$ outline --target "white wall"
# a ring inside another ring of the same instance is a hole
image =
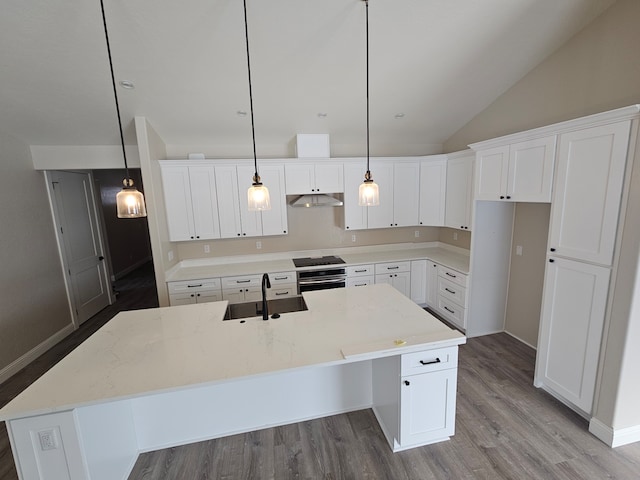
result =
[[[50,205],[43,173],[34,170],[29,147],[12,137],[0,133],[0,223],[1,227],[0,244],[0,344],[0,382],[18,367],[14,362],[59,332],[72,324],[55,235]]]

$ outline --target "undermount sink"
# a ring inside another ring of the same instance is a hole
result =
[[[302,311],[309,310],[302,296],[294,296],[283,298],[267,300],[268,312],[271,319],[274,314],[279,314]],[[254,302],[249,302],[233,304],[228,305],[225,315],[223,320],[231,320],[262,316],[262,301],[256,301]]]

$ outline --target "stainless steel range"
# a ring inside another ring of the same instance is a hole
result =
[[[344,288],[346,285],[346,271],[345,267],[333,266],[346,263],[340,257],[334,256],[324,256],[320,257],[293,258],[293,262],[296,267],[308,267],[308,270],[300,270],[297,272],[298,286],[298,294],[308,291],[336,288]]]

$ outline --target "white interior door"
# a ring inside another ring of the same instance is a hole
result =
[[[59,240],[70,300],[78,324],[82,323],[111,303],[110,283],[104,259],[104,247],[99,227],[92,178],[89,173],[58,171],[49,171],[46,176],[49,182],[57,234]]]

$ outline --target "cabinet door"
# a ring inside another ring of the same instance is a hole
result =
[[[420,163],[416,161],[414,162],[402,162],[396,163],[393,167],[393,226],[416,226],[419,222],[420,186]]]
[[[588,414],[591,413],[606,306],[610,273],[608,268],[554,257],[550,259],[546,270],[535,376],[535,386],[544,386],[557,393]]]
[[[553,171],[555,155],[556,136],[552,136],[511,145],[509,152],[509,168],[506,194],[512,201],[527,202],[539,202],[550,203],[553,180]]]
[[[250,166],[237,166],[239,211],[240,215],[241,233],[243,237],[252,236],[262,236],[262,212],[256,211],[249,211],[248,204],[248,190],[252,183],[252,179],[254,172],[254,167]],[[265,183],[267,188],[270,186]]]
[[[176,241],[191,240],[195,238],[194,221],[191,194],[191,189],[189,181],[189,169],[185,166],[161,166],[161,172],[165,202],[165,207],[168,225],[170,241]]]
[[[207,291],[200,293],[197,297],[197,303],[215,302],[223,300],[222,299],[222,292],[220,291],[213,292],[209,291]]]
[[[295,164],[286,164],[285,169],[285,176],[286,194],[306,194],[315,192],[314,167],[313,163],[297,163]]]
[[[400,409],[400,437],[399,442],[402,447],[409,446],[413,444],[426,444],[446,439],[455,433],[455,420],[457,373],[457,369],[448,369],[422,374],[402,377]]]
[[[236,289],[230,289],[222,291],[222,300],[226,300],[230,303],[241,303],[245,302],[245,288],[238,288]]]
[[[423,161],[420,166],[420,190],[419,213],[419,225],[432,226],[443,226],[445,219],[446,177],[446,159],[432,161]]]
[[[613,256],[626,161],[630,127],[630,120],[620,123],[591,128],[561,135],[559,140],[557,173],[551,212],[549,246],[555,254],[605,265],[611,265]]]
[[[422,305],[427,304],[427,288],[428,281],[427,276],[428,268],[428,264],[427,260],[415,260],[411,262],[411,276],[410,280],[411,298],[415,303]]]
[[[262,226],[262,235],[280,235],[287,234],[288,229],[287,210],[285,187],[284,166],[280,165],[268,165],[260,167],[260,173],[263,183],[269,190],[271,205],[271,210],[261,211]]]
[[[428,306],[436,310],[438,306],[438,264],[432,262],[428,262],[427,281],[427,295],[426,302]]]
[[[507,186],[509,159],[509,146],[503,146],[477,152],[476,159],[475,186],[475,200],[496,200],[505,199],[507,190]]]
[[[474,156],[471,151],[468,157],[464,157],[447,160],[447,182],[445,206],[445,226],[452,228],[468,230],[471,228],[470,221],[471,217],[472,195],[472,183],[473,161]]]
[[[189,167],[189,178],[191,189],[191,195],[196,239],[213,239],[220,238],[218,207],[216,191],[214,165],[209,166],[193,166]]]
[[[322,162],[315,165],[315,191],[321,193],[339,193],[344,192],[343,163],[326,163]]]
[[[392,285],[396,289],[401,292],[405,296],[410,298],[411,294],[411,272],[407,271],[408,272],[401,272],[393,274],[381,274],[375,276],[375,284],[386,283]]]
[[[196,293],[178,293],[176,294],[170,294],[170,305],[172,306],[192,304],[196,303]]]
[[[238,183],[236,167],[232,165],[215,166],[216,191],[219,211],[220,229],[221,238],[230,238],[242,236],[242,231],[240,215],[240,210],[238,194]]]
[[[368,207],[368,229],[379,228],[388,228],[393,227],[394,222],[393,187],[393,164],[390,162],[370,161],[370,168],[372,177],[379,187],[380,205],[373,207]],[[364,177],[364,171],[361,176]]]
[[[363,181],[366,170],[366,162],[362,160],[358,160],[344,164],[344,182],[345,186],[344,199],[344,205],[343,209],[344,213],[345,230],[359,230],[368,228],[368,207],[359,206],[358,201],[358,190],[360,185]],[[374,209],[379,207],[370,207]]]

